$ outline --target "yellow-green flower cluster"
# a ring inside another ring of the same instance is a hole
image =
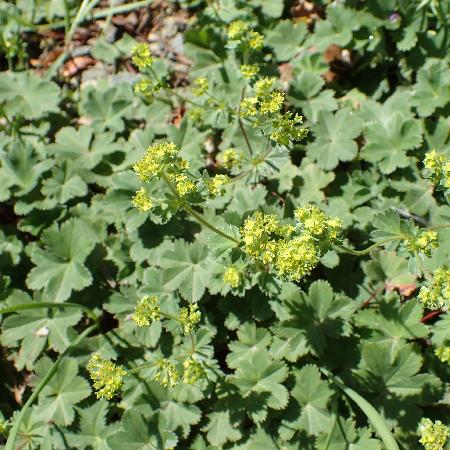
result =
[[[270,269],[282,278],[297,281],[310,272],[319,262],[322,251],[336,241],[341,225],[339,219],[330,218],[323,214],[319,214],[312,205],[308,205],[296,211],[297,225],[282,225],[276,215],[266,215],[260,212],[256,212],[244,222],[241,232],[244,252],[257,263],[268,265]],[[316,215],[312,221],[311,214]],[[307,220],[307,227],[303,222]]]
[[[215,197],[223,193],[224,189],[225,186],[230,182],[230,178],[227,175],[219,174],[208,180],[207,180],[206,184],[208,191],[208,192],[211,197]]]
[[[435,351],[435,354],[441,362],[445,362],[449,363],[450,361],[450,347],[448,346],[440,346],[442,347],[438,347]]]
[[[161,358],[155,362],[155,366],[157,370],[156,374],[154,375],[153,379],[159,382],[162,386],[167,387],[174,387],[178,382],[180,378],[180,375],[176,367],[175,363],[165,358]]]
[[[229,148],[219,153],[217,158],[219,163],[226,169],[230,169],[236,166],[240,166],[243,159],[243,154],[240,150],[239,152],[234,148]]]
[[[244,49],[251,50],[259,50],[263,47],[264,43],[264,39],[262,35],[255,31],[251,30],[247,24],[241,20],[236,20],[231,23],[228,28],[227,32],[229,40],[234,41]]]
[[[168,176],[170,180],[175,183],[175,187],[179,196],[183,197],[190,193],[194,192],[198,189],[195,184],[187,175],[183,173],[175,174],[173,175],[169,173]]]
[[[154,178],[158,179],[164,174],[170,182],[174,183],[178,196],[183,197],[197,190],[197,186],[185,172],[189,167],[189,163],[178,155],[179,149],[174,143],[165,141],[153,145],[149,147],[143,157],[135,164],[133,168],[141,181],[147,182]],[[142,210],[148,207],[148,200],[145,199],[145,192],[141,190],[136,193],[134,204]]]
[[[278,247],[275,262],[276,273],[283,278],[297,281],[310,272],[319,263],[320,255],[314,242],[309,235],[305,234],[306,235],[298,236],[288,241],[281,242]]]
[[[448,427],[438,420],[433,423],[429,418],[423,418],[420,423],[419,427],[419,431],[421,435],[419,441],[423,446],[427,450],[444,450],[444,447],[450,435],[450,431]]]
[[[155,177],[160,177],[163,171],[168,170],[174,171],[175,168],[178,173],[182,162],[181,158],[178,156],[179,148],[173,143],[165,141],[149,146],[142,158],[135,164],[133,168],[141,181],[148,181]]]
[[[198,96],[202,96],[203,95],[207,92],[208,88],[208,83],[207,79],[203,77],[195,78],[193,90],[194,95]]]
[[[240,104],[239,111],[241,117],[246,117],[253,120],[253,127],[270,125],[270,132],[264,131],[272,140],[282,145],[288,145],[290,141],[302,139],[307,133],[307,129],[298,128],[298,125],[302,123],[302,117],[297,114],[289,112],[281,112],[284,102],[285,94],[281,92],[273,90],[276,78],[265,77],[255,83],[254,89],[256,95],[252,97],[248,97],[243,99]]]
[[[250,64],[240,65],[240,70],[244,78],[249,80],[253,78],[259,73],[260,69],[259,65],[254,64],[248,65]]]
[[[439,247],[438,240],[438,236],[437,232],[430,230],[421,231],[417,236],[408,238],[406,242],[406,246],[407,250],[411,253],[422,253],[427,256],[431,256],[431,250]]]
[[[127,374],[122,365],[117,365],[110,361],[102,358],[98,354],[94,354],[88,362],[87,369],[93,382],[94,390],[95,388],[97,398],[102,398],[111,399],[120,389],[123,383],[123,377]]]
[[[160,90],[160,86],[156,84],[151,80],[148,78],[144,77],[139,80],[134,86],[134,91],[135,93],[139,93],[143,95],[149,99],[151,99],[155,93],[156,93]]]
[[[203,378],[206,374],[204,369],[200,362],[193,356],[191,356],[183,361],[183,383],[192,385],[195,384],[199,379]]]
[[[241,275],[237,268],[234,265],[227,267],[223,275],[223,282],[227,284],[234,289],[239,287],[239,286],[241,282]]]
[[[437,153],[434,149],[432,151],[427,153],[424,160],[424,165],[428,172],[427,176],[431,181],[435,185],[441,187],[445,189],[450,189],[450,159],[446,158],[444,154]]]
[[[141,71],[149,67],[153,64],[153,60],[152,55],[150,49],[148,45],[144,43],[138,43],[133,47],[131,51],[133,64]]]
[[[145,188],[141,188],[141,189],[137,191],[133,197],[132,201],[132,205],[137,208],[138,208],[140,212],[146,212],[150,211],[153,207],[154,203],[153,199],[149,196]]]
[[[181,308],[179,312],[179,319],[178,317],[179,322],[184,334],[190,334],[195,327],[195,325],[199,323],[201,318],[201,314],[198,310],[198,305],[195,303],[191,303],[188,308]]]
[[[296,113],[287,112],[277,115],[273,120],[272,125],[274,129],[270,135],[270,139],[271,139],[281,145],[288,146],[290,141],[298,141],[304,138],[308,133],[307,129],[298,127],[303,121],[303,117]]]
[[[438,309],[450,304],[450,269],[444,265],[434,272],[431,282],[426,286],[421,287],[418,296],[419,299],[424,306],[429,309]]]
[[[328,245],[332,245],[336,243],[339,237],[339,235],[342,229],[342,219],[335,217],[329,217],[315,205],[309,204],[295,210],[294,215],[300,228],[319,242],[323,242]]]
[[[154,296],[145,296],[136,304],[135,311],[131,318],[139,326],[146,326],[150,325],[154,321],[158,321],[160,318],[160,306],[158,297]]]

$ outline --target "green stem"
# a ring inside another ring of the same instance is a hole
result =
[[[32,393],[20,411],[15,420],[7,441],[5,448],[5,450],[14,450],[16,437],[21,423],[27,411],[42,390],[49,382],[56,373],[64,358],[70,354],[79,344],[86,337],[100,326],[96,323],[88,328],[77,337],[72,345],[67,348],[59,357],[41,381]]]
[[[386,243],[396,240],[408,239],[409,237],[405,235],[398,235],[382,240],[362,250],[358,250],[352,249],[348,247],[342,246],[335,246],[341,250],[345,253],[348,253],[354,255],[361,256],[369,254],[373,250],[378,247],[383,245]],[[448,228],[450,227],[450,223],[441,224],[421,229],[423,230],[438,230]]]
[[[211,224],[198,213],[185,203],[182,208],[201,224],[208,228],[217,234],[235,243],[235,244],[239,244],[239,240],[217,228]],[[162,173],[162,178],[165,182],[175,197],[181,202],[183,202],[183,200],[179,195],[175,188],[165,173]]]
[[[429,230],[436,230],[448,228],[450,227],[450,223],[444,223],[446,224],[443,224],[432,226],[425,229]]]
[[[116,6],[98,10],[89,15],[89,19],[94,20],[104,18],[110,15],[125,13],[150,5],[154,0],[141,0],[135,2]],[[37,25],[23,22],[24,27],[23,31],[46,31],[50,29],[64,28],[66,25],[66,20],[61,20],[50,23],[42,24]]]
[[[337,401],[337,397],[335,397],[333,401],[332,408],[332,416],[326,442],[325,442],[323,450],[328,450],[332,439],[332,436],[334,432],[336,426],[338,415]]]
[[[38,303],[30,303],[20,304],[0,309],[0,314],[6,314],[26,310],[45,308],[75,308],[82,309],[89,317],[95,321],[99,320],[94,312],[89,308],[79,304],[67,302],[67,303],[40,302]]]
[[[325,369],[321,368],[321,372],[353,401],[354,401],[366,416],[375,431],[383,442],[387,450],[400,450],[396,441],[390,430],[381,416],[375,408],[363,397],[355,391],[345,385]]]
[[[380,241],[372,245],[365,249],[361,250],[357,250],[353,249],[343,246],[337,246],[337,248],[341,249],[343,252],[348,253],[354,255],[361,256],[369,254],[370,252],[376,248],[394,240],[399,240],[404,239],[407,237],[403,235],[401,235],[389,238]]]

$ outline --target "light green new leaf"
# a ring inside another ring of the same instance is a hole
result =
[[[75,413],[74,406],[88,396],[91,391],[88,383],[84,378],[77,376],[78,370],[78,363],[76,359],[72,358],[66,358],[61,364],[58,370],[51,380],[46,385],[41,392],[39,396],[39,413],[44,420],[48,421],[52,421],[60,425],[69,425],[73,422]],[[36,371],[42,378],[47,372],[52,363],[48,360],[40,360],[36,365]]]
[[[30,257],[35,266],[29,273],[27,277],[27,286],[32,289],[43,289],[49,301],[61,302],[69,298],[73,290],[79,291],[91,284],[92,276],[84,264],[85,260],[95,245],[97,237],[81,219],[72,218],[65,222],[59,227],[55,224],[43,232],[41,241],[44,245],[44,249],[36,245],[30,246]]]
[[[362,130],[363,123],[349,108],[345,108],[338,111],[334,114],[328,111],[323,111],[319,113],[317,123],[310,128],[316,137],[315,141],[307,147],[308,155],[314,159],[321,168],[329,170],[334,168],[338,165],[339,161],[351,161],[357,154],[358,148],[354,138],[358,137]]]
[[[420,68],[417,74],[417,81],[413,89],[413,93],[411,103],[416,106],[420,116],[425,117],[430,115],[439,107],[444,107],[450,100],[450,70],[448,61],[442,59],[428,58],[424,66]]]
[[[35,119],[51,112],[57,112],[60,99],[60,90],[56,84],[50,81],[45,81],[33,72],[16,72],[12,74],[3,72],[0,76],[0,104],[4,102],[4,108],[8,116],[12,119],[16,116],[22,116],[26,119]]]
[[[167,282],[167,288],[174,290],[178,289],[183,298],[190,302],[197,302],[202,296],[205,290],[210,277],[210,261],[208,248],[199,243],[195,243],[189,244],[183,240],[179,240],[174,243],[172,250],[165,251],[161,258],[161,266],[164,270],[164,275]]]

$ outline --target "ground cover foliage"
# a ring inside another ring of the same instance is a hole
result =
[[[1,402],[0,429],[8,448],[179,449],[318,449],[322,450],[439,449],[446,445],[450,417],[448,388],[450,343],[449,289],[450,219],[449,131],[450,77],[448,53],[450,2],[443,0],[300,1],[232,0],[130,3],[110,6],[108,2],[32,1],[0,2],[0,224]],[[158,155],[156,170],[147,171]]]

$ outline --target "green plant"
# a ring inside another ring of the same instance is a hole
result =
[[[207,1],[171,3],[193,19],[184,34],[184,55],[192,62],[186,74],[142,41],[130,51],[129,36],[90,49],[113,72],[127,69],[134,82],[82,84],[79,88],[61,78],[54,65],[43,78],[27,68],[28,54],[0,46],[11,70],[0,74],[0,218],[0,305],[3,385],[0,424],[8,448],[121,448],[258,449],[269,448],[339,450],[343,448],[380,449],[439,449],[447,445],[450,416],[446,399],[450,339],[448,314],[450,241],[448,109],[450,105],[450,76],[448,54],[448,1],[316,1],[308,14],[290,2]],[[64,52],[57,65],[69,57],[74,29],[89,19],[136,8],[133,3],[101,9],[93,2],[61,2],[53,26],[42,11],[15,28],[22,7],[20,2],[0,17],[22,50],[45,26],[65,27]],[[10,392],[24,396],[21,408]]]

